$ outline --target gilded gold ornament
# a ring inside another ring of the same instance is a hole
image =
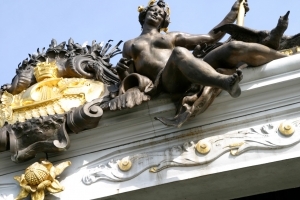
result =
[[[138,12],[140,12],[144,11],[144,7],[142,6],[138,6]]]
[[[157,1],[155,0],[151,0],[148,2],[148,6],[150,6],[155,5],[153,4]]]
[[[294,52],[290,49],[288,49],[286,50],[280,52],[287,55],[292,55],[293,53]]]
[[[242,142],[238,142],[230,144],[229,147],[233,148],[237,148],[243,145],[244,144],[246,143],[243,141]]]
[[[35,77],[38,82],[45,80],[43,79],[52,78],[57,78],[58,76],[58,68],[55,61],[49,63],[48,61],[46,62],[42,62],[37,64],[37,65],[34,69],[34,73]]]
[[[26,169],[25,174],[25,179],[29,185],[37,185],[42,182],[46,180],[47,180],[48,176],[49,176],[49,172],[47,168],[43,165],[37,162],[35,163]]]
[[[288,136],[292,135],[295,131],[295,126],[291,123],[289,121],[285,121],[283,122],[279,125],[279,129],[278,127],[280,133],[286,136]]]
[[[202,141],[200,140],[196,145],[196,150],[201,154],[208,154],[206,153],[210,152],[211,148],[211,144],[210,143],[206,141]]]
[[[164,31],[166,34],[168,32],[168,28],[161,28],[160,31]]]
[[[59,181],[54,178],[59,175],[63,172],[65,168],[71,165],[71,162],[69,161],[64,162],[54,167],[49,161],[42,161],[39,163],[37,162],[28,167],[25,171],[25,173],[20,176],[16,176],[13,178],[20,183],[21,189],[19,194],[15,200],[21,200],[26,198],[30,193],[32,199],[39,200],[43,200],[45,196],[45,189],[52,193],[56,193],[60,192],[64,190],[63,186],[60,185]]]
[[[246,0],[242,0],[240,3],[240,5],[237,18],[237,25],[242,26],[244,25],[244,19],[246,12],[244,5],[245,1]]]
[[[20,122],[24,122],[29,119],[36,117],[58,114],[62,114],[69,111],[71,108],[80,106],[95,99],[103,96],[106,90],[104,85],[102,82],[81,78],[57,78],[57,67],[54,61],[51,63],[45,62],[43,63],[39,63],[35,69],[35,74],[36,78],[39,82],[18,94],[13,95],[5,91],[2,95],[1,100],[2,104],[0,104],[1,108],[0,115],[0,128],[7,122],[13,124],[18,121]]]
[[[299,54],[300,50],[300,46],[296,46],[288,49],[284,49],[279,51],[280,52],[287,55],[292,55]]]
[[[150,168],[149,172],[153,173],[157,173],[157,167],[154,167]]]
[[[122,159],[123,160],[118,161],[118,165],[120,169],[120,170],[125,171],[129,171],[131,169],[132,165],[132,163],[130,159],[128,158],[130,157],[126,157]]]
[[[166,6],[166,9],[165,10],[168,16],[170,16],[171,12],[170,8],[167,4]]]
[[[237,152],[238,152],[238,148],[246,143],[243,141],[241,142],[236,142],[229,145],[230,148],[235,148],[230,150],[231,155],[236,156]]]
[[[169,15],[170,17],[171,12],[170,8],[166,3],[165,9],[164,9],[168,17]],[[148,7],[151,6],[152,6],[158,1],[154,0],[150,0],[148,3]],[[141,12],[145,10],[144,6],[138,6],[138,12]],[[165,31],[166,33],[167,31],[168,30]],[[165,30],[161,30],[163,31]]]

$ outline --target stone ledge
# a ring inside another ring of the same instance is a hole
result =
[[[98,198],[108,196],[118,199],[138,199],[138,195],[141,195],[144,190],[155,196],[155,190],[163,193],[164,189],[176,188],[180,191],[187,191],[181,188],[184,182],[190,187],[195,183],[200,184],[206,182],[209,187],[221,185],[220,189],[227,198],[225,191],[231,187],[239,187],[238,181],[225,187],[229,182],[234,180],[230,176],[236,177],[243,173],[239,179],[241,187],[246,179],[255,176],[255,169],[262,172],[259,178],[266,178],[265,183],[272,184],[273,177],[282,178],[282,173],[277,175],[269,174],[264,165],[273,166],[274,171],[281,169],[288,163],[290,169],[297,169],[299,157],[296,152],[300,148],[299,144],[285,149],[262,152],[258,150],[229,159],[224,155],[214,162],[208,165],[189,168],[166,169],[154,177],[145,172],[131,182],[119,183],[99,182],[90,186],[85,186],[80,182],[84,171],[80,167],[85,164],[94,161],[95,165],[106,163],[112,158],[119,158],[139,152],[160,151],[192,140],[196,141],[208,137],[214,136],[249,127],[272,122],[300,117],[300,63],[300,54],[275,61],[261,67],[244,70],[244,79],[241,85],[243,91],[241,97],[233,100],[225,91],[221,94],[206,112],[190,120],[179,129],[165,126],[159,122],[154,120],[154,116],[173,116],[175,112],[174,106],[166,94],[132,109],[105,113],[97,128],[83,132],[77,135],[71,135],[71,147],[68,151],[57,154],[50,154],[50,160],[56,162],[63,160],[71,160],[73,164],[62,176],[62,183],[67,187],[66,191],[57,195],[63,199],[70,199],[71,196],[78,197],[79,193],[70,194],[69,186],[72,190],[79,191],[83,188],[89,195],[98,190],[95,196],[82,196],[81,199]],[[1,163],[0,174],[1,184],[14,186],[0,188],[0,194],[16,194],[16,183],[13,179],[13,175],[18,175],[35,160],[20,164],[16,164],[11,161],[9,152],[1,152],[0,157]],[[287,174],[291,181],[285,180],[280,184],[267,186],[265,192],[299,186],[296,182],[297,177],[292,174]],[[262,192],[254,183],[253,188],[240,193],[235,193],[231,198],[254,194]],[[99,188],[110,188],[105,191],[99,191]],[[200,195],[210,194],[201,190]],[[296,160],[294,164],[287,159]],[[228,177],[223,182],[223,177]],[[39,155],[37,159],[45,155]],[[248,170],[253,172],[244,172]]]

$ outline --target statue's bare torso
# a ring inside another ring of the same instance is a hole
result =
[[[145,16],[142,33],[137,37],[125,42],[123,50],[123,57],[118,64],[119,68],[125,69],[130,59],[134,64],[131,71],[145,76],[155,82],[160,71],[162,71],[160,79],[163,89],[169,93],[181,93],[186,91],[191,83],[220,88],[229,92],[231,96],[236,97],[240,95],[241,91],[238,84],[242,77],[240,69],[234,75],[224,75],[219,73],[214,69],[221,68],[235,68],[239,62],[244,62],[254,66],[258,66],[273,60],[285,56],[262,45],[239,42],[232,42],[222,46],[214,50],[203,60],[194,57],[190,51],[194,49],[198,44],[205,43],[210,44],[218,41],[225,35],[222,33],[215,33],[211,31],[207,34],[189,34],[181,32],[172,32],[165,34],[159,33],[159,28],[164,20],[165,14],[163,8],[156,5],[149,8]],[[236,18],[240,1],[236,1],[231,10],[218,26],[225,24],[234,22]],[[121,72],[119,75],[121,79],[127,75]]]
[[[125,55],[129,55],[131,59],[133,59],[135,66],[135,71],[140,74],[149,77],[153,82],[157,75],[166,65],[170,57],[175,46],[174,41],[175,39],[174,34],[170,33],[166,34],[156,33],[154,34],[149,34],[141,35],[134,39],[127,41],[124,46]]]

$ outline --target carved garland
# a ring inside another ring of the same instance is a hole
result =
[[[154,152],[138,154],[127,156],[122,159],[114,159],[106,164],[101,164],[97,167],[89,169],[83,177],[82,182],[87,185],[94,183],[100,180],[106,180],[116,182],[126,181],[134,178],[146,170],[148,170],[153,173],[156,173],[170,167],[186,167],[203,165],[212,162],[225,153],[230,152],[232,156],[237,156],[249,150],[260,149],[265,149],[265,150],[285,148],[296,144],[300,142],[300,119],[296,119],[291,122],[285,121],[275,124],[269,124],[265,125],[232,132],[222,135],[210,137],[201,140],[196,143],[193,141],[185,143],[181,146],[175,146],[163,152]]]

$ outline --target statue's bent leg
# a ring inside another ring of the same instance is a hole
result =
[[[162,80],[163,86],[166,91],[170,93],[177,93],[182,92],[187,89],[190,84],[193,83],[209,86],[217,87],[227,91],[230,95],[234,97],[238,97],[241,93],[240,88],[238,84],[242,77],[241,71],[237,71],[237,73],[230,75],[224,75],[219,73],[207,63],[201,60],[194,57],[191,52],[184,48],[176,47],[173,51],[162,73]]]
[[[235,68],[239,63],[243,62],[248,64],[252,66],[259,66],[267,63],[273,60],[281,58],[286,57],[286,55],[279,52],[263,45],[255,43],[247,43],[239,41],[232,41],[221,46],[213,50],[206,55],[203,60],[208,63],[214,68]]]

